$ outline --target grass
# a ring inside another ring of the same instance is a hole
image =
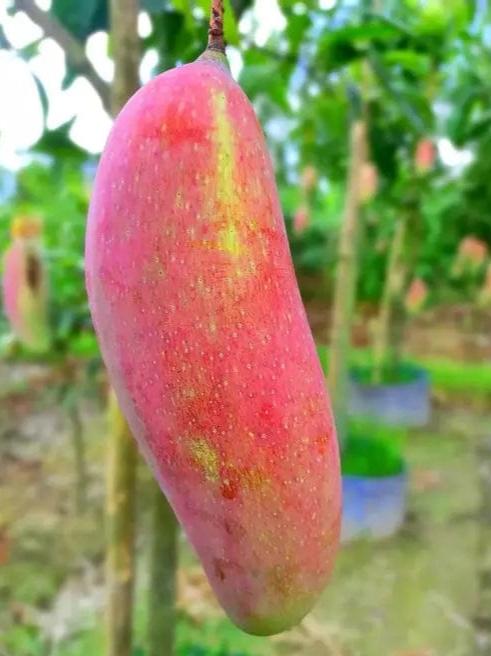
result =
[[[491,395],[491,363],[464,363],[456,361],[437,359],[424,360],[421,364],[429,370],[432,382],[435,388],[450,392],[455,392],[474,393],[482,395]]]
[[[440,391],[447,392],[485,396],[491,395],[491,363],[484,362],[474,363],[438,358],[424,359],[414,359],[409,363],[423,368],[429,372],[433,388]],[[367,371],[371,365],[371,351],[367,349],[354,349],[351,354],[351,364],[353,368]],[[317,348],[323,371],[327,374],[328,364],[328,349],[324,346],[318,344]]]

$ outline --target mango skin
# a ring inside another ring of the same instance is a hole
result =
[[[297,623],[312,607],[329,578],[339,538],[341,502],[338,445],[325,384],[295,278],[271,163],[262,132],[249,101],[220,62],[200,60],[162,74],[134,95],[115,122],[98,169],[89,216],[86,247],[87,284],[92,315],[111,382],[136,439],[204,567],[216,595],[233,621],[246,632],[258,635],[275,634]]]

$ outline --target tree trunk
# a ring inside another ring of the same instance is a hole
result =
[[[331,344],[328,381],[340,439],[344,439],[345,426],[347,410],[348,378],[348,360],[356,292],[358,247],[360,228],[360,198],[359,191],[362,166],[366,158],[366,125],[364,121],[358,120],[352,124],[350,140],[350,166],[347,189],[347,194],[339,243],[338,262],[333,309],[333,315],[330,344]]]
[[[115,69],[111,93],[111,105],[113,116],[117,114],[128,100],[139,88],[139,67],[141,54],[139,45],[138,26],[139,0],[110,0],[111,32]]]
[[[135,568],[134,540],[135,528],[135,500],[137,453],[136,446],[113,393],[111,393],[109,419],[109,459],[107,489],[107,558],[106,567],[107,589],[106,628],[107,656],[130,656],[132,649],[132,611]],[[111,31],[115,68],[114,79],[111,92],[111,108],[114,117],[139,86],[139,70],[140,54],[138,34],[139,0],[110,0]]]
[[[402,298],[406,280],[407,269],[404,256],[404,248],[406,239],[408,220],[407,215],[403,214],[397,223],[390,248],[380,312],[376,325],[374,340],[374,353],[373,384],[380,384],[383,379],[384,372],[397,367],[399,351],[398,345],[401,337],[403,313]]]
[[[177,524],[173,511],[159,487],[155,485],[153,504],[152,539],[150,557],[150,566],[148,644],[148,656],[172,656],[174,652],[176,578],[177,558]]]
[[[115,395],[111,392],[109,407],[109,445],[107,479],[106,514],[107,528],[106,577],[107,592],[106,623],[107,656],[130,656],[132,643],[132,611],[135,563],[134,546],[135,524],[135,499],[137,452],[133,438],[119,408]]]

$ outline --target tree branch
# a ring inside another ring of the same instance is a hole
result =
[[[87,56],[83,46],[78,39],[73,36],[57,19],[47,12],[43,11],[35,4],[34,0],[14,0],[13,5],[16,10],[24,12],[28,17],[42,29],[46,37],[52,38],[63,50],[66,56],[67,62],[80,74],[87,78],[99,95],[105,109],[110,113],[110,90],[109,86],[99,75]]]
[[[139,68],[141,55],[137,24],[138,26],[139,0],[110,0],[111,34],[115,69],[112,87],[112,98],[111,102],[112,116],[116,116],[132,95],[136,92],[140,85],[139,76]]]

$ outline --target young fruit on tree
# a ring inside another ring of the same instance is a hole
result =
[[[433,167],[436,157],[436,151],[433,143],[430,139],[424,138],[417,143],[414,161],[416,172],[420,174],[424,174],[430,171]]]
[[[423,309],[428,297],[428,288],[425,282],[420,278],[414,278],[411,283],[406,293],[404,303],[406,310],[409,314],[416,315]]]
[[[214,2],[209,49],[195,62],[164,73],[146,85],[127,104],[115,122],[98,169],[89,216],[86,249],[87,284],[94,323],[110,378],[134,435],[199,556],[219,600],[235,622],[246,631],[261,635],[276,633],[298,622],[311,608],[329,578],[338,543],[341,505],[338,447],[325,383],[296,283],[271,162],[259,123],[249,101],[230,75],[223,49],[221,2]]]
[[[360,183],[360,199],[362,203],[368,203],[376,195],[378,188],[378,171],[375,165],[371,162],[365,162],[361,168]]]
[[[303,191],[308,194],[313,191],[317,183],[318,176],[316,168],[312,165],[307,165],[303,170],[301,178],[301,186]]]
[[[294,225],[294,231],[296,234],[300,234],[308,227],[310,219],[310,214],[309,209],[306,205],[302,205],[296,210],[293,223]]]
[[[485,242],[473,236],[468,236],[461,240],[458,249],[457,255],[454,264],[452,274],[457,277],[476,274],[483,266],[488,255],[488,248]]]
[[[50,332],[48,322],[47,293],[47,279],[41,252],[40,238],[42,229],[41,222],[37,217],[29,216],[18,216],[13,220],[11,230],[13,241],[5,253],[4,257],[3,278],[3,295],[4,309],[13,333],[20,343],[30,350],[39,353],[47,351],[50,345]]]

